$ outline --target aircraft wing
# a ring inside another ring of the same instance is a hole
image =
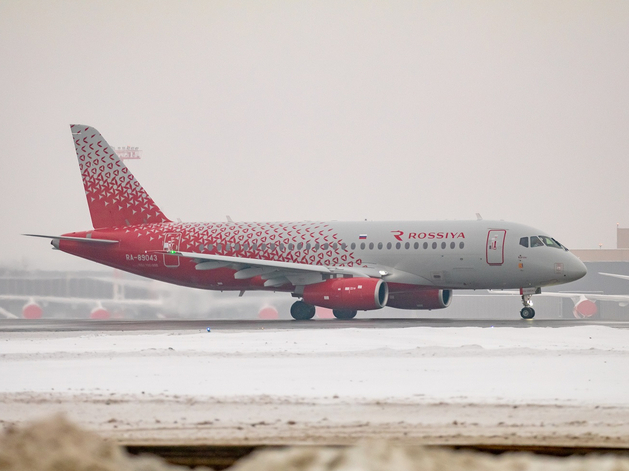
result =
[[[571,298],[572,300],[583,298],[593,301],[604,301],[617,302],[621,304],[629,304],[629,295],[613,295],[590,293],[554,293],[546,292],[542,295],[549,296]]]
[[[382,278],[390,274],[392,269],[385,267],[372,265],[357,267],[315,265],[278,261],[218,255],[183,252],[161,252],[163,253],[193,260],[196,264],[196,270],[209,270],[226,267],[238,270],[234,275],[235,279],[247,279],[259,276],[266,280],[264,285],[268,287],[279,286],[288,283],[295,285],[307,285],[322,282],[324,274],[349,275],[361,277]]]
[[[599,293],[575,292],[551,292],[545,291],[535,296],[567,298],[571,299],[576,303],[580,300],[586,299],[592,301],[603,301],[616,302],[622,305],[629,305],[629,295],[615,295]],[[503,290],[487,290],[492,295],[503,295],[520,296],[519,291]]]
[[[19,317],[13,314],[5,309],[1,307],[0,308],[0,318],[5,317],[3,318],[12,319],[18,319]]]
[[[162,300],[143,299],[115,299],[67,297],[60,296],[34,295],[0,295],[0,300],[13,301],[33,301],[51,303],[98,305],[103,304],[121,306],[162,306]]]
[[[615,277],[620,279],[629,280],[629,276],[625,275],[616,274],[600,272],[598,273],[601,275],[612,277]]]

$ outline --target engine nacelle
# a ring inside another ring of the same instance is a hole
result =
[[[42,318],[43,312],[42,308],[34,301],[31,301],[24,305],[22,309],[22,314],[25,319],[38,319]]]
[[[579,319],[590,318],[596,315],[598,311],[597,307],[595,303],[587,299],[583,299],[576,303],[573,309],[573,313],[574,317]]]
[[[413,291],[391,292],[386,306],[401,309],[428,310],[445,308],[450,305],[452,298],[452,290],[425,289],[417,289]]]
[[[90,319],[92,319],[105,320],[110,319],[111,315],[110,312],[105,309],[101,307],[96,307],[91,311],[90,315]]]
[[[305,303],[332,309],[365,310],[373,310],[382,308],[387,304],[388,296],[388,287],[386,283],[379,279],[367,278],[335,278],[319,283],[305,286],[303,294],[303,299]]]

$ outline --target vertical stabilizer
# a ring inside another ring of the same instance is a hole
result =
[[[94,229],[150,223],[170,222],[163,213],[97,130],[89,126],[74,124],[71,129]]]

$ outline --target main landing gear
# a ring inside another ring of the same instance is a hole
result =
[[[296,301],[291,307],[290,312],[292,317],[296,320],[307,320],[311,319],[315,314],[315,306],[306,303],[302,301]]]
[[[315,306],[306,303],[302,301],[296,301],[291,307],[290,311],[292,317],[296,320],[307,320],[312,319],[315,314]],[[356,316],[357,312],[356,310],[342,309],[334,309],[333,312],[334,316],[338,319],[352,319]]]
[[[521,310],[520,314],[523,319],[530,319],[534,318],[535,314],[535,310],[532,308],[532,304],[531,300],[532,294],[522,294],[522,302],[524,306]]]
[[[338,319],[351,319],[355,317],[358,311],[354,310],[344,309],[340,310],[336,309],[334,310],[333,311],[333,315]]]

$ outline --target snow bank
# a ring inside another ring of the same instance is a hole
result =
[[[296,447],[279,450],[271,450],[261,451],[243,459],[229,470],[232,471],[379,471],[384,470],[407,471],[600,471],[629,471],[629,459],[611,456],[560,458],[543,457],[522,453],[513,453],[496,456],[481,453],[398,446],[388,442],[366,442],[353,447],[343,448],[319,447]]]
[[[391,442],[377,441],[344,448],[332,447],[290,447],[279,450],[263,450],[246,457],[231,467],[229,471],[379,471],[385,469],[399,471],[577,471],[629,471],[629,458],[609,456],[575,457],[566,459],[543,457],[521,453],[515,453],[496,456],[481,453],[456,451],[419,447],[400,446]],[[189,468],[167,464],[156,456],[131,456],[121,448],[88,431],[79,428],[59,415],[49,419],[32,423],[24,427],[7,431],[0,438],[0,469],[10,471],[153,471],[184,470]],[[209,470],[205,467],[196,467],[196,471]]]
[[[10,429],[0,436],[0,469],[8,471],[142,471],[185,470],[190,468],[169,465],[160,458],[153,456],[131,456],[120,447],[76,426],[61,416],[56,416],[49,419],[34,422],[24,427]],[[208,468],[196,468],[199,470]]]

